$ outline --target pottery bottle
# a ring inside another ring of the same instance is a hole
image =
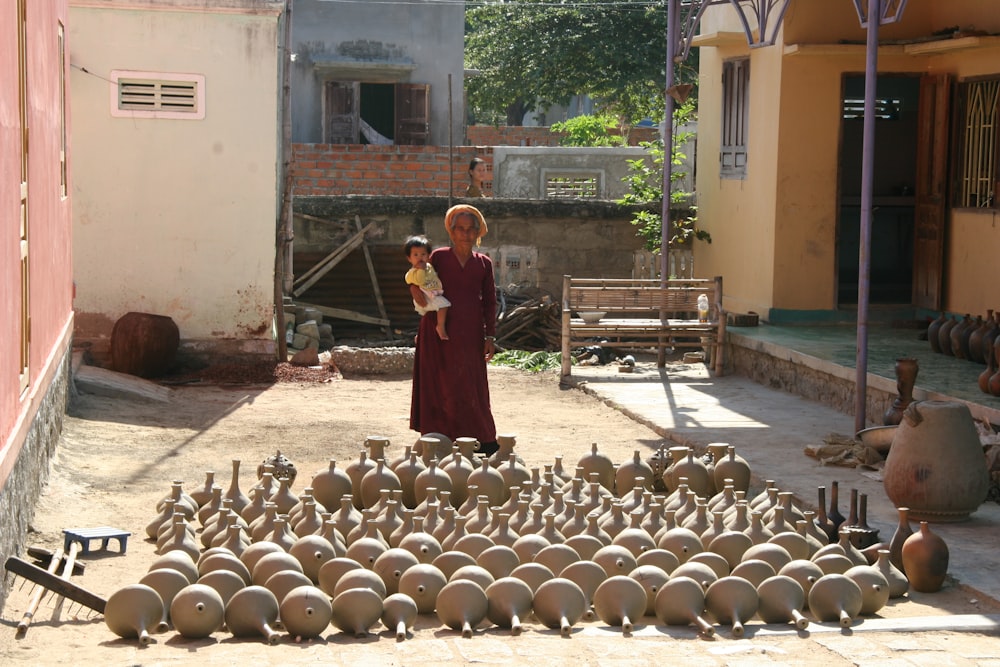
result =
[[[961,322],[958,318],[948,318],[944,324],[938,330],[938,336],[940,351],[949,356],[955,356],[952,347],[951,330]]]
[[[759,603],[757,612],[760,618],[766,623],[794,623],[797,629],[802,630],[808,626],[809,621],[801,612],[805,605],[805,593],[799,583],[794,579],[785,575],[775,575],[758,584],[757,589]]]
[[[408,628],[411,628],[418,614],[416,603],[410,596],[400,593],[389,596],[382,601],[382,611],[380,619],[387,629],[396,633],[397,641],[406,640]]]
[[[164,606],[159,594],[151,587],[141,584],[132,584],[119,589],[109,597],[105,605],[104,618],[106,624],[113,633],[124,638],[138,638],[141,644],[146,645],[152,641],[149,631],[158,627],[164,616]]]
[[[828,622],[838,622],[843,627],[849,627],[862,608],[862,593],[860,587],[850,578],[841,574],[826,574],[814,583],[808,594],[808,600],[810,611],[821,621]]]
[[[1000,334],[1000,311],[991,311],[991,315],[986,322],[986,327],[980,342],[980,346],[984,363],[988,363],[988,359],[987,355],[989,350],[993,348],[997,335]]]
[[[590,473],[598,473],[598,479],[603,487],[610,491],[614,491],[615,475],[615,471],[613,462],[608,456],[598,450],[597,442],[591,444],[591,450],[589,454],[585,455],[577,462],[577,466],[583,468],[584,475],[584,479],[588,478]]]
[[[207,637],[222,626],[225,606],[220,595],[215,589],[203,584],[191,584],[176,594],[170,605],[170,616],[175,629],[184,637],[188,639],[201,639]]]
[[[379,499],[384,490],[401,490],[402,486],[398,477],[385,463],[383,459],[375,459],[375,466],[365,472],[360,483],[360,493],[363,507],[372,507]]]
[[[759,601],[756,589],[751,583],[739,577],[731,576],[721,577],[707,588],[705,596],[706,609],[721,623],[732,626],[732,635],[741,638],[744,634],[743,622],[748,620],[757,612]]]
[[[346,472],[337,467],[336,459],[330,459],[328,467],[316,473],[309,484],[313,489],[313,495],[317,502],[331,510],[340,506],[340,501],[343,495],[352,493],[352,486],[351,479]]]
[[[888,601],[890,592],[888,581],[878,568],[865,564],[850,568],[844,574],[858,585],[862,592],[862,604],[859,614],[864,615],[871,615],[877,613]]]
[[[890,559],[890,552],[886,549],[882,549],[878,551],[878,558],[875,565],[887,580],[889,584],[889,594],[890,600],[901,597],[909,590],[909,582],[904,573],[892,563]]]
[[[966,313],[962,319],[950,330],[950,334],[952,355],[960,359],[967,359],[967,338],[966,333],[972,324],[971,315]]]
[[[833,525],[834,529],[831,535],[831,542],[836,540],[839,533],[839,529],[845,520],[839,509],[839,482],[835,480],[831,482],[830,505],[827,514],[828,521]]]
[[[250,503],[250,499],[240,488],[239,480],[240,460],[232,459],[232,472],[230,486],[222,497],[232,500],[232,508],[238,515]]]
[[[987,388],[989,393],[994,396],[1000,396],[1000,370],[997,370],[994,374],[990,376],[987,382]],[[994,341],[993,348],[993,355],[996,367],[1000,367],[1000,335],[998,335]]]
[[[895,363],[895,373],[897,380],[897,396],[883,415],[883,425],[898,425],[902,418],[903,412],[913,401],[913,392],[919,368],[916,358],[898,358]]]
[[[985,356],[986,368],[978,375],[978,386],[981,392],[988,394],[990,393],[990,380],[993,375],[997,373],[997,361],[992,344],[990,345],[984,345],[983,350]]]
[[[488,603],[487,610],[487,618],[493,623],[502,628],[510,629],[512,635],[520,635],[522,630],[522,620],[526,620],[531,612],[534,594],[531,588],[523,581],[513,577],[507,576],[498,579],[488,586],[485,591]]]
[[[655,616],[663,623],[667,625],[684,626],[695,625],[700,633],[708,638],[714,635],[715,629],[702,615],[705,608],[705,591],[698,582],[687,577],[677,577],[669,580],[661,588],[654,601]]]
[[[268,644],[275,644],[280,638],[280,633],[275,628],[280,605],[272,592],[262,586],[250,586],[234,594],[226,608],[224,616],[226,627],[235,637],[263,637]]]
[[[448,474],[451,479],[452,484],[451,491],[451,503],[453,507],[460,507],[466,500],[468,496],[468,479],[471,473],[475,471],[475,466],[470,459],[455,451],[446,461],[442,466],[442,470]]]
[[[214,482],[215,471],[206,471],[206,478],[203,486],[191,492],[190,495],[199,509],[203,505],[210,500],[212,489]]]
[[[927,335],[932,351],[937,353],[941,353],[941,349],[939,339],[939,329],[948,321],[945,313],[941,312],[938,318],[932,321],[929,325],[927,331]]]
[[[156,512],[162,511],[163,506],[168,499],[174,500],[175,506],[175,511],[182,511],[185,515],[186,520],[192,521],[194,517],[199,511],[199,506],[192,497],[183,490],[183,482],[179,480],[174,480],[171,484],[171,490],[169,494],[158,502],[156,506]]]
[[[283,625],[289,634],[298,642],[302,640],[319,637],[330,623],[333,612],[330,600],[324,592],[314,586],[302,586],[291,590],[279,604],[279,616]]]
[[[920,530],[907,538],[903,545],[902,556],[905,572],[912,589],[924,593],[931,593],[940,590],[947,575],[949,558],[949,549],[943,539],[931,531],[928,522],[920,521]]]
[[[889,544],[890,560],[893,566],[903,571],[902,554],[902,548],[903,544],[909,536],[913,534],[913,531],[909,521],[909,508],[905,507],[897,507],[898,519],[898,523]]]
[[[748,491],[751,478],[751,469],[746,460],[736,454],[734,446],[730,445],[727,448],[726,456],[716,463],[714,473],[716,487],[720,489],[724,488],[724,479],[732,479],[735,490]]]
[[[369,458],[368,453],[363,450],[359,452],[358,459],[348,464],[344,471],[350,479],[351,485],[352,501],[356,509],[360,510],[365,508],[361,493],[361,482],[365,474],[376,467],[375,461]],[[313,483],[315,489],[315,479]]]
[[[560,630],[562,636],[569,636],[573,625],[579,621],[587,607],[587,601],[584,593],[576,583],[564,578],[554,578],[547,581],[538,586],[535,592],[533,603],[533,610],[536,617],[547,628]]]
[[[442,588],[438,595],[436,612],[441,622],[454,630],[460,631],[463,637],[472,637],[474,628],[485,618],[488,608],[488,601],[485,591],[475,582],[465,579],[457,579],[451,581]]]
[[[990,326],[993,311],[989,310],[985,319],[980,315],[978,315],[969,335],[967,344],[969,360],[978,363],[985,363],[985,357],[982,347],[982,338]]]
[[[652,490],[653,470],[641,457],[640,450],[634,450],[632,459],[619,465],[615,473],[615,488],[619,494],[634,488],[636,482],[636,478],[640,477],[644,479],[643,487]]]
[[[646,589],[636,580],[626,575],[616,575],[608,578],[600,584],[594,593],[594,608],[598,617],[608,625],[614,627],[620,627],[625,635],[632,632],[633,624],[641,619],[645,614],[647,603],[647,596]]]
[[[747,500],[750,511],[754,510],[769,502],[770,494],[770,489],[775,488],[777,483],[772,479],[767,479],[765,482],[765,486],[758,494]]]

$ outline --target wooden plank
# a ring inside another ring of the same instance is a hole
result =
[[[314,284],[331,270],[352,251],[364,242],[365,234],[376,227],[376,223],[373,221],[359,231],[340,247],[336,249],[293,282],[300,287],[293,291],[293,296],[298,296]]]
[[[388,319],[378,318],[349,310],[296,301],[296,305],[307,306],[319,310],[323,315],[338,319],[342,319],[377,325],[385,327],[389,326],[390,322]]]
[[[88,393],[115,398],[135,398],[159,402],[170,402],[174,391],[169,388],[142,378],[88,365],[82,365],[73,376],[74,382],[78,390]]]
[[[15,575],[20,576],[42,586],[51,591],[103,614],[105,610],[106,600],[71,582],[17,557],[11,555],[5,563],[5,569]]]
[[[362,248],[368,269],[379,313],[382,319],[389,321],[387,313],[382,297],[377,276],[370,252],[366,244],[362,243]],[[356,214],[355,219],[356,226],[360,232],[362,228],[360,217]],[[387,326],[382,331],[391,339],[392,335]]]

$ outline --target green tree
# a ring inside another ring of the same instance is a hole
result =
[[[666,42],[666,6],[661,2],[646,0],[628,1],[575,0],[565,4],[550,0],[519,0],[515,2],[492,2],[470,7],[466,13],[466,64],[481,74],[466,80],[468,100],[478,122],[505,119],[507,124],[518,125],[526,112],[568,102],[573,95],[586,94],[598,101],[602,109],[630,124],[647,117],[662,119]],[[678,66],[680,81],[696,82],[697,68],[692,58]]]
[[[622,179],[628,186],[630,191],[618,203],[630,205],[655,205],[655,211],[647,208],[633,214],[632,224],[637,227],[637,235],[643,238],[646,249],[655,252],[661,249],[662,235],[663,167],[665,155],[663,141],[643,143],[651,157],[651,164],[645,159],[629,160],[629,175]],[[694,239],[702,240],[711,243],[711,234],[697,227],[696,206],[691,204],[692,193],[678,190],[671,187],[671,217],[670,244],[687,243]],[[672,154],[671,183],[676,183],[686,176],[687,172],[681,168],[686,157],[681,149],[694,134],[690,132],[675,132]],[[696,106],[693,100],[689,99],[674,112],[675,129],[695,119]]]

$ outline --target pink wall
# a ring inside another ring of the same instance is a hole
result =
[[[60,69],[68,82],[68,55],[59,63],[58,26],[68,24],[68,0],[27,1],[27,30],[28,122],[30,130],[28,188],[31,340],[30,355],[30,384],[23,394],[18,380],[21,300],[19,239],[20,215],[20,129],[18,82],[17,0],[0,0],[0,182],[0,311],[0,486],[5,482],[33,416],[70,339],[72,328],[72,222],[69,196],[62,196],[60,182],[61,115]]]

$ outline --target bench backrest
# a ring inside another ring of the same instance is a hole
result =
[[[567,276],[564,282],[564,308],[575,312],[592,310],[605,311],[611,314],[642,314],[648,318],[651,312],[680,313],[692,313],[697,311],[698,296],[704,294],[709,298],[710,320],[716,321],[721,300],[721,277],[706,279],[676,279],[667,281],[664,286],[659,279],[600,279],[572,278]]]

